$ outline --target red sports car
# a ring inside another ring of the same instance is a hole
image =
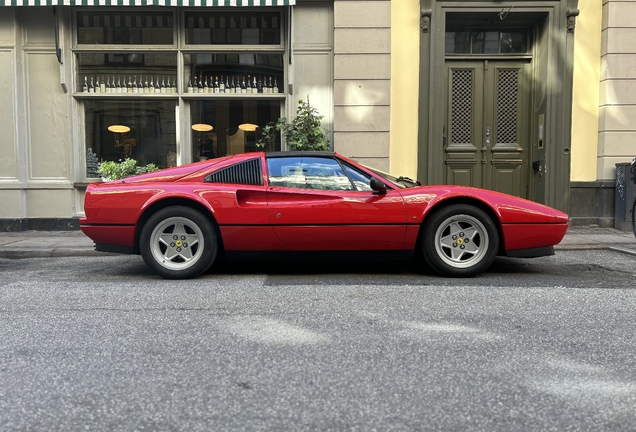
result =
[[[164,278],[192,278],[207,270],[221,253],[230,258],[260,253],[299,256],[303,254],[325,253],[329,256],[357,253],[410,256],[420,251],[431,268],[444,275],[459,277],[473,276],[487,269],[497,255],[528,258],[554,254],[553,246],[562,240],[568,225],[568,216],[558,210],[533,202],[493,191],[459,186],[424,186],[406,177],[395,177],[357,163],[337,153],[309,152],[263,152],[234,155],[167,169],[116,181],[88,185],[85,198],[85,216],[80,222],[82,231],[95,242],[97,251],[140,253],[148,266]]]

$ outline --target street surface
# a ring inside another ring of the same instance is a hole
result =
[[[120,256],[0,260],[0,431],[276,431],[406,431],[413,430],[538,431],[636,431],[636,256],[609,251],[559,251],[556,256],[529,260],[498,259],[487,273],[472,279],[444,279],[407,262],[372,262],[339,267],[334,263],[243,262],[214,269],[194,281],[169,281],[152,275],[139,256]]]

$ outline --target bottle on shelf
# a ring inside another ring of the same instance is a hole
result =
[[[172,93],[172,87],[170,81],[170,77],[167,78],[166,89],[166,93]]]
[[[218,78],[218,76],[215,76],[215,80],[213,84],[213,93],[220,93],[220,86]]]
[[[106,91],[106,86],[102,76],[101,78],[100,76],[100,91],[103,93],[107,92]]]
[[[176,80],[177,78],[178,77],[174,76],[172,82],[172,93],[176,94],[177,92],[177,84]]]
[[[208,77],[206,76],[204,80],[203,89],[203,93],[210,93],[210,89],[208,85]]]
[[[160,88],[160,93],[164,94],[165,92],[166,94],[165,77],[162,77],[162,80]]]
[[[277,82],[277,78],[275,76],[274,81],[274,83],[272,91],[274,93],[279,93],[279,90]]]
[[[263,84],[261,79],[261,75],[260,74],[256,85],[257,91],[257,93],[263,93]]]
[[[160,77],[156,76],[155,85],[155,93],[160,93],[161,91],[160,87],[159,78]]]
[[[143,92],[145,93],[149,93],[149,85],[148,78],[147,75],[143,85]]]
[[[202,81],[202,77],[200,74],[197,86],[197,92],[200,93],[204,93],[204,89]]]
[[[82,88],[82,92],[84,93],[88,93],[89,91],[88,83],[87,78],[87,76],[85,76],[84,79],[84,83]]]
[[[118,75],[118,79],[116,87],[116,93],[121,93],[122,91],[121,83],[121,79]],[[113,80],[114,82],[114,78],[113,76]]]
[[[127,93],[132,93],[132,80],[130,75],[128,80],[127,87]]]
[[[192,84],[192,78],[190,75],[189,78],[187,89],[187,93],[193,93],[194,91]]]
[[[135,74],[133,79],[132,86],[132,92],[134,93],[138,93],[137,79]]]
[[[105,91],[105,93],[111,93],[110,78],[108,75],[107,77],[104,89]]]
[[[258,93],[258,90],[256,76],[254,76],[253,79],[252,89],[252,93]]]
[[[99,80],[99,76],[96,76],[95,79],[95,93],[100,93],[101,91],[100,83]]]
[[[243,76],[240,89],[240,93],[244,94],[247,93],[247,88],[245,80],[245,76]]]
[[[150,82],[148,88],[148,93],[155,93],[154,81],[154,77],[152,75],[150,78]]]
[[[95,93],[94,80],[92,76],[89,84],[88,91],[90,93]]]
[[[219,93],[225,93],[226,85],[224,81],[224,78],[222,74],[221,77],[219,84]]]
[[[229,93],[236,93],[235,77],[233,75],[232,79]]]
[[[268,89],[267,93],[273,93],[272,77],[270,75],[267,89]]]

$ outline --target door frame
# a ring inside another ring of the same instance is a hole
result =
[[[512,8],[517,19],[526,19],[533,32],[532,102],[531,113],[531,148],[538,148],[539,138],[539,117],[544,117],[542,151],[530,156],[540,161],[541,173],[529,169],[529,184],[533,184],[529,195],[532,199],[567,212],[569,208],[570,156],[571,137],[573,46],[578,0],[533,1]],[[496,18],[503,8],[501,2],[483,1],[421,0],[419,136],[418,141],[418,178],[425,180],[427,184],[444,184],[444,167],[443,130],[445,111],[446,86],[444,82],[445,74],[445,32],[448,13],[492,14]]]

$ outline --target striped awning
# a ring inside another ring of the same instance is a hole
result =
[[[226,6],[235,7],[282,6],[286,6],[295,5],[296,0],[0,0],[0,6],[89,6],[93,7],[98,6],[156,6],[179,7],[222,7]]]

